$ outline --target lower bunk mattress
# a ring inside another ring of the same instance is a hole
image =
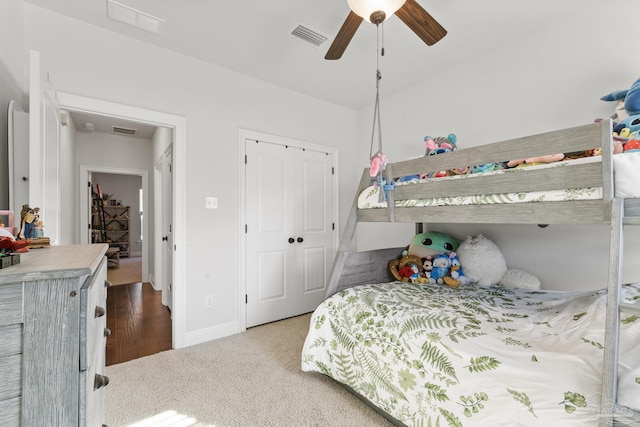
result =
[[[302,352],[302,371],[322,373],[345,385],[400,424],[412,426],[581,426],[598,425],[600,414],[606,290],[585,292],[530,291],[495,286],[463,285],[456,289],[440,286],[394,282],[359,286],[338,292],[323,302],[312,315],[308,334]],[[618,403],[639,410],[640,405],[640,318],[637,314],[621,314],[621,323]],[[621,296],[626,304],[640,303],[640,284],[623,285]]]

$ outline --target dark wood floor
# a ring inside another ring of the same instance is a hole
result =
[[[111,365],[153,354],[172,348],[172,334],[171,317],[169,309],[161,303],[161,291],[155,291],[149,283],[133,283],[133,284],[114,286],[109,287],[107,291],[107,327],[111,332],[106,343],[106,366]]]

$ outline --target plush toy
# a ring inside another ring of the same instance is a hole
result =
[[[460,241],[444,233],[435,231],[420,233],[414,236],[409,246],[403,252],[400,257],[389,261],[388,266],[393,277],[397,280],[411,281],[411,277],[404,277],[408,270],[406,269],[402,272],[403,267],[414,265],[418,266],[419,282],[429,282],[434,265],[433,261],[436,255],[443,253],[448,254],[458,248]]]
[[[370,176],[373,177],[377,176],[381,172],[385,169],[388,161],[386,155],[378,150],[371,158],[370,161]]]
[[[448,254],[441,253],[435,256],[433,260],[433,269],[431,273],[431,279],[435,280],[435,283],[441,284],[445,283],[444,281],[445,277],[449,276],[451,264],[451,260]]]
[[[640,130],[640,77],[627,90],[617,90],[599,98],[604,101],[614,101],[618,103],[615,114],[612,117],[615,121],[613,130],[615,135],[627,138],[633,138]],[[620,104],[623,104],[624,108],[620,109]]]
[[[470,168],[469,173],[474,174],[492,171],[499,170],[503,169],[503,165],[499,163],[486,163],[488,164],[483,164],[475,165]]]
[[[425,156],[440,154],[456,150],[457,137],[451,133],[446,137],[437,137],[425,136],[424,140],[426,145],[426,149]]]
[[[557,162],[563,160],[566,156],[562,153],[555,154],[547,155],[514,160],[507,162],[507,167],[512,168],[523,165],[542,164]]]
[[[388,265],[390,271],[395,279],[399,281],[416,283],[419,282],[425,282],[428,280],[421,280],[424,276],[422,275],[423,269],[423,262],[420,257],[413,255],[406,255],[398,259],[391,260]]]
[[[625,138],[631,138],[637,135],[640,131],[640,115],[633,115],[635,116],[630,116],[619,122],[614,125],[613,130],[615,136],[619,136]]]
[[[640,115],[640,77],[631,86],[629,89],[623,90],[618,90],[610,93],[600,98],[602,101],[610,101],[623,102],[625,111],[628,116]]]
[[[407,255],[414,255],[422,259],[430,256],[434,256],[443,253],[449,253],[456,250],[460,244],[460,240],[454,238],[444,233],[436,231],[432,231],[430,232],[420,233],[414,236],[408,248]]]
[[[636,139],[631,139],[625,144],[623,149],[625,153],[630,152],[640,152],[640,140]]]
[[[460,263],[464,266],[465,274],[469,281],[484,285],[492,285],[499,284],[504,287],[534,290],[540,289],[540,281],[534,276],[521,270],[511,269],[507,268],[506,261],[502,253],[494,242],[480,234],[474,237],[469,235],[458,247],[457,253]]]
[[[466,284],[472,281],[464,274],[461,263],[458,256],[454,251],[450,253],[451,264],[449,277],[444,279],[446,284],[452,287],[456,287],[461,284]]]
[[[446,153],[456,150],[457,146],[456,147],[457,137],[451,133],[446,137],[437,137],[425,136],[424,140],[426,147],[425,157],[428,156]],[[449,175],[448,171],[442,170],[444,171],[436,171],[421,175],[421,178],[445,177]]]

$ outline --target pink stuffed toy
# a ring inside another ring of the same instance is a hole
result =
[[[379,151],[371,157],[370,176],[373,177],[377,176],[379,172],[383,171],[387,164],[387,158],[385,154]]]

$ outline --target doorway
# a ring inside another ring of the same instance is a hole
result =
[[[186,120],[182,117],[140,108],[70,94],[62,92],[57,92],[57,100],[60,108],[73,111],[79,111],[120,118],[172,129],[173,151],[173,183],[171,196],[174,202],[172,207],[173,225],[173,263],[172,282],[180,285],[173,286],[172,292],[172,336],[173,348],[183,348],[186,343],[185,318],[186,314],[186,293],[184,287],[186,280],[186,196]],[[89,218],[85,211],[88,201],[84,204],[81,200],[87,200],[86,181],[82,177],[88,176],[88,169],[81,172],[78,190],[80,201],[78,211],[78,219],[79,235],[86,240]]]

